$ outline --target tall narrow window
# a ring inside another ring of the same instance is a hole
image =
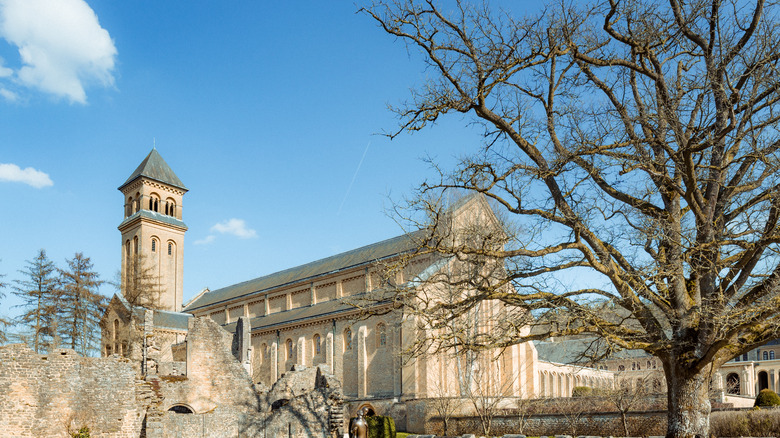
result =
[[[168,254],[169,256],[172,255],[172,243],[168,243]]]
[[[345,351],[353,350],[352,349],[352,333],[350,328],[346,328],[344,332],[344,339]]]
[[[767,351],[763,351],[763,352],[762,356],[763,360],[768,360],[768,353]]]
[[[319,334],[315,334],[313,338],[314,354],[315,355],[319,355],[321,352],[321,346],[320,342],[321,342],[320,336]]]
[[[289,360],[293,359],[294,355],[293,343],[291,339],[286,340],[287,354],[287,360]]]
[[[774,351],[770,351],[769,354],[769,358],[770,360],[774,360],[775,358],[775,353]]]
[[[156,252],[156,240],[153,239],[151,245],[151,250],[152,252]]]
[[[149,200],[149,210],[154,210],[154,200],[155,199],[151,198]]]
[[[379,323],[376,327],[376,343],[377,347],[384,347],[386,344],[386,325],[383,323]]]

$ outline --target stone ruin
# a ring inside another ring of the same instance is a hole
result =
[[[341,384],[326,366],[308,367],[296,366],[285,374],[270,388],[261,387],[252,382],[242,357],[245,330],[237,329],[234,335],[207,318],[191,318],[185,344],[177,346],[173,362],[158,362],[141,374],[135,362],[117,355],[107,358],[85,358],[68,349],[60,349],[45,355],[38,354],[22,343],[0,347],[0,428],[7,437],[66,437],[85,425],[93,437],[161,438],[176,437],[274,437],[319,438],[342,437],[344,432]]]

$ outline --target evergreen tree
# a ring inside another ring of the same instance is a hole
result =
[[[18,272],[24,275],[24,279],[14,281],[12,293],[20,298],[25,312],[16,318],[15,322],[22,325],[30,331],[30,346],[39,353],[52,348],[56,334],[53,329],[57,326],[60,292],[56,266],[47,256],[45,250],[41,249],[34,259],[26,261],[26,267]]]
[[[100,332],[99,321],[105,310],[107,303],[106,297],[98,293],[99,286],[103,283],[99,278],[99,274],[93,271],[93,265],[89,257],[85,257],[82,253],[76,253],[73,258],[67,261],[68,268],[60,271],[62,286],[61,304],[62,320],[58,328],[65,345],[86,356],[99,350]]]

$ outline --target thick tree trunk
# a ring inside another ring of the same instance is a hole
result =
[[[709,373],[703,372],[693,375],[688,374],[678,369],[677,372],[667,372],[668,395],[668,417],[667,438],[709,438],[709,431],[711,405],[709,399]]]

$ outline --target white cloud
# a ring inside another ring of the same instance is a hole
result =
[[[222,234],[229,234],[244,239],[256,238],[257,234],[255,230],[247,228],[245,220],[233,218],[228,220],[217,223],[211,229],[212,232],[216,232]]]
[[[231,219],[219,222],[210,228],[211,233],[226,234],[235,236],[242,239],[258,238],[256,231],[247,227],[246,222],[242,219],[231,218]],[[212,243],[218,237],[214,234],[210,234],[204,238],[194,242],[195,245],[203,245]]]
[[[97,16],[84,0],[0,0],[0,36],[17,47],[23,65],[15,71],[14,80],[21,85],[38,89],[73,102],[86,103],[85,84],[96,83],[105,86],[114,85],[113,71],[117,52],[109,33],[99,25]],[[5,70],[0,69],[0,77]]]
[[[14,164],[6,164],[0,163],[0,182],[20,182],[36,188],[41,188],[53,185],[53,181],[50,179],[49,175],[45,173],[30,167],[23,169]]]
[[[216,239],[216,236],[212,235],[208,235],[203,239],[197,240],[193,242],[195,245],[199,245],[208,244],[212,242]]]
[[[0,87],[0,96],[1,96],[5,99],[12,102],[16,101],[18,99],[18,95],[15,93],[5,88]]]

